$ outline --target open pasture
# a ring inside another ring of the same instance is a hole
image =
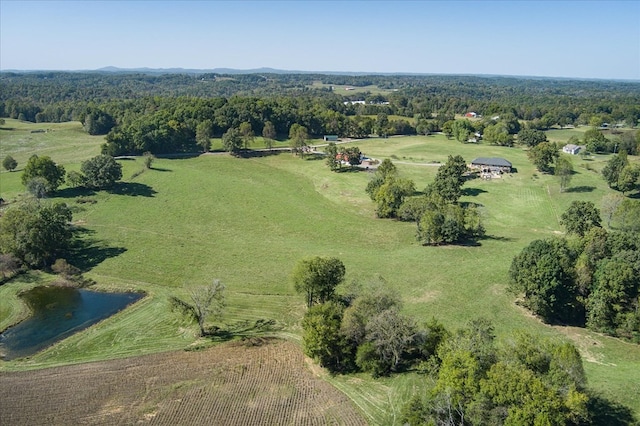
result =
[[[313,255],[337,256],[347,267],[347,280],[363,281],[380,274],[402,295],[405,312],[424,322],[435,316],[452,330],[481,315],[493,321],[499,340],[516,329],[573,341],[582,352],[590,387],[640,413],[640,347],[586,331],[545,325],[516,305],[513,296],[505,292],[512,257],[533,240],[563,234],[558,218],[573,200],[589,200],[599,205],[603,196],[610,192],[598,171],[607,157],[587,161],[572,156],[576,173],[567,192],[562,194],[555,178],[535,171],[522,149],[459,143],[439,135],[353,141],[368,157],[393,159],[403,176],[413,179],[419,192],[429,183],[448,155],[462,155],[468,162],[477,157],[502,156],[513,163],[518,172],[488,181],[476,179],[465,183],[463,200],[479,204],[488,234],[477,246],[423,247],[414,240],[415,224],[375,219],[373,205],[364,190],[370,176],[367,172],[332,173],[321,160],[302,160],[289,154],[235,159],[224,154],[206,155],[188,159],[157,159],[152,168],[132,179],[132,175],[142,168],[142,160],[122,160],[124,180],[115,190],[83,194],[97,202],[77,205],[74,192],[63,188],[55,197],[75,206],[74,222],[82,228],[87,251],[79,258],[87,277],[96,280],[98,289],[145,290],[149,296],[131,308],[28,359],[0,363],[0,371],[12,371],[107,359],[185,348],[197,341],[196,328],[170,309],[169,296],[187,297],[189,290],[217,278],[227,286],[227,308],[223,317],[211,324],[236,330],[247,336],[265,333],[265,329],[251,326],[261,320],[270,324],[266,332],[298,341],[304,302],[289,281],[289,273],[300,258]],[[392,424],[407,395],[420,387],[423,377],[409,374],[376,381],[364,375],[327,378],[355,402],[372,424]],[[16,292],[49,278],[36,274],[22,277],[0,287],[0,323],[4,328],[25,314]],[[79,131],[69,142],[86,148],[86,158],[98,153],[100,140],[82,134],[78,124],[56,125]],[[23,190],[19,172],[2,172],[2,197],[10,200]],[[61,145],[45,152],[63,165],[78,164],[81,158]],[[14,132],[1,130],[2,141]]]

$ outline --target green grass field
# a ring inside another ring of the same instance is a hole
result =
[[[601,198],[610,191],[598,172],[607,156],[587,161],[572,156],[576,173],[567,192],[561,194],[555,177],[540,174],[530,164],[523,149],[459,143],[440,135],[361,140],[356,143],[365,154],[378,159],[392,158],[403,175],[414,180],[421,191],[438,171],[433,165],[459,153],[469,162],[476,157],[500,156],[511,161],[518,172],[492,181],[475,180],[465,183],[467,194],[463,199],[480,204],[488,236],[479,246],[422,247],[414,239],[415,225],[374,218],[374,208],[364,191],[369,173],[331,173],[323,161],[305,161],[288,154],[242,159],[219,154],[187,159],[157,159],[151,168],[133,179],[128,178],[142,168],[142,159],[121,161],[127,191],[99,192],[91,196],[96,204],[76,204],[71,191],[60,190],[58,198],[75,207],[74,222],[83,228],[91,249],[85,260],[90,269],[85,275],[97,281],[98,289],[144,290],[150,295],[129,309],[28,359],[0,363],[0,370],[18,370],[185,348],[197,341],[196,328],[170,309],[169,296],[185,296],[189,289],[219,278],[227,287],[228,307],[221,322],[233,327],[244,321],[276,320],[276,334],[299,341],[299,321],[305,309],[303,297],[296,295],[288,277],[297,260],[308,255],[338,256],[347,267],[347,280],[365,280],[380,274],[402,295],[405,312],[424,322],[435,316],[452,330],[479,316],[493,320],[499,339],[523,328],[535,334],[571,340],[581,351],[591,388],[627,405],[640,415],[640,347],[581,329],[546,326],[519,307],[505,290],[511,258],[533,240],[563,233],[558,218],[573,200],[588,200],[600,205]],[[13,155],[22,167],[31,153],[47,154],[70,170],[78,167],[82,160],[97,154],[103,138],[86,136],[78,123],[27,124],[7,119],[8,130],[0,130],[0,156]],[[364,375],[327,378],[348,394],[374,424],[392,424],[408,394],[422,387],[424,377],[408,374],[375,381]],[[35,272],[0,286],[0,330],[28,314],[15,294],[51,278]],[[23,192],[19,172],[0,173],[0,196],[10,201]],[[51,128],[49,133],[29,133],[36,128]]]

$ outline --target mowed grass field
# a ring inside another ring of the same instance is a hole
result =
[[[414,240],[415,225],[374,218],[374,207],[363,190],[371,176],[367,172],[331,173],[323,161],[304,160],[285,154],[251,158],[233,158],[223,153],[187,159],[157,159],[152,168],[131,179],[142,167],[142,160],[122,160],[124,181],[119,190],[88,195],[96,204],[76,204],[73,191],[62,189],[56,197],[75,207],[74,219],[89,247],[82,261],[90,268],[86,275],[97,282],[96,288],[118,290],[145,290],[149,296],[130,308],[27,359],[0,363],[0,370],[13,371],[173,350],[207,343],[197,340],[195,326],[170,309],[169,296],[185,297],[190,289],[219,278],[227,287],[227,309],[217,325],[257,333],[250,325],[261,319],[274,322],[270,333],[299,342],[305,298],[295,293],[288,274],[301,257],[317,255],[337,256],[347,267],[347,280],[365,281],[379,274],[402,295],[405,312],[424,322],[435,317],[452,330],[479,316],[493,320],[499,340],[507,338],[512,331],[523,329],[542,336],[571,340],[581,350],[590,387],[640,413],[640,347],[583,330],[545,325],[515,304],[514,297],[505,291],[511,259],[532,240],[563,234],[558,218],[573,200],[590,200],[599,206],[603,196],[610,192],[598,171],[609,157],[603,156],[586,161],[572,156],[576,172],[569,191],[561,193],[556,179],[535,171],[523,149],[463,144],[439,135],[364,140],[355,142],[368,157],[393,159],[403,176],[413,179],[419,191],[429,183],[448,155],[461,155],[469,162],[476,157],[500,156],[512,162],[518,172],[492,181],[473,180],[466,183],[464,200],[480,204],[488,236],[475,246],[423,247]],[[84,135],[78,123],[36,125],[7,120],[8,130],[0,130],[0,158],[11,153],[18,161],[20,170],[31,152],[49,155],[69,170],[78,168],[81,161],[98,153],[102,139]],[[359,406],[372,424],[393,424],[408,395],[424,387],[424,376],[407,374],[374,381],[366,375],[327,377]],[[51,279],[43,274],[29,274],[0,287],[0,330],[29,314],[15,295],[21,290]],[[0,196],[10,201],[23,191],[18,171],[0,173]],[[40,126],[54,129],[47,133],[29,133]],[[65,139],[45,139],[57,134]]]

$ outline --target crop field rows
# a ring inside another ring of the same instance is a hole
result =
[[[66,424],[120,424],[147,423],[157,425],[195,424],[240,425],[284,424],[307,425],[339,424],[344,425],[360,425],[367,424],[347,397],[311,372],[299,349],[294,343],[276,340],[259,339],[253,341],[254,346],[232,343],[196,352],[182,351],[118,360],[52,368],[34,372],[0,373],[0,425]]]

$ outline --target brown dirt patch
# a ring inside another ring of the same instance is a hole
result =
[[[139,357],[13,373],[0,373],[0,425],[127,424],[143,423],[165,425],[205,424],[210,425],[262,425],[269,424],[322,425],[328,424],[365,425],[364,419],[346,396],[310,371],[300,350],[293,342],[262,339],[260,345],[244,345],[240,343],[229,343],[197,352],[170,352]]]

